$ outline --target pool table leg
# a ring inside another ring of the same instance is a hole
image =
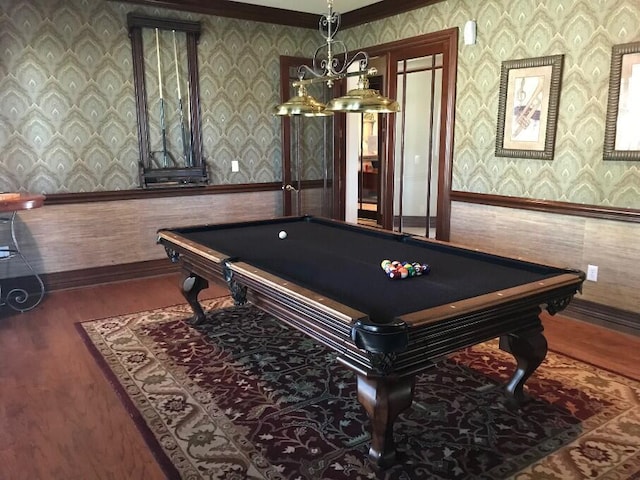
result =
[[[369,458],[379,466],[384,467],[395,464],[397,454],[393,434],[393,425],[396,418],[399,414],[411,405],[413,397],[415,384],[415,376],[398,377],[368,377],[358,374],[357,379],[358,399],[365,409],[371,421],[371,443],[369,451]]]
[[[181,290],[183,295],[191,307],[194,313],[192,320],[192,324],[197,325],[201,324],[206,320],[206,316],[197,298],[200,292],[208,287],[208,282],[201,277],[190,272],[184,272],[181,284]]]
[[[542,326],[540,329],[514,334],[510,334],[500,337],[500,341],[499,345],[501,349],[512,354],[515,358],[517,362],[516,370],[512,377],[505,387],[507,398],[507,406],[512,407],[517,407],[523,404],[526,400],[526,396],[523,389],[526,381],[542,362],[546,356],[548,348],[546,339],[542,333]]]

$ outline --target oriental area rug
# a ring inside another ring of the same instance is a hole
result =
[[[357,400],[354,374],[336,361],[334,353],[250,305],[237,307],[225,298],[202,302],[208,311],[208,323],[196,327],[189,324],[190,307],[182,305],[77,324],[79,330],[170,478],[200,479],[447,479],[538,479],[547,480],[640,478],[640,383],[552,352],[526,384],[531,401],[515,412],[502,405],[502,386],[513,370],[514,358],[498,349],[496,340],[466,349],[443,359],[436,367],[418,376],[414,404],[397,419],[394,431],[402,462],[385,470],[376,469],[368,460],[368,418]]]

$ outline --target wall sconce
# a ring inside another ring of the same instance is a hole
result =
[[[477,29],[476,20],[470,20],[465,23],[463,35],[464,39],[464,45],[473,45],[476,43]]]

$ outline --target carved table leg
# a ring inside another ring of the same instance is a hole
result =
[[[526,397],[523,389],[525,383],[530,376],[544,360],[547,352],[547,342],[540,327],[539,330],[510,334],[500,337],[500,341],[499,345],[501,349],[512,354],[515,358],[517,362],[517,367],[515,372],[505,388],[507,396],[507,406],[512,407],[516,407],[522,405],[525,401]]]
[[[385,467],[394,463],[397,455],[393,434],[393,425],[396,418],[399,414],[411,405],[414,393],[415,377],[411,376],[398,378],[394,377],[385,377],[369,378],[362,375],[357,375],[358,399],[366,410],[371,422],[371,444],[369,452],[369,456],[378,466]]]
[[[191,324],[198,325],[204,322],[206,318],[206,316],[197,298],[201,290],[208,288],[208,281],[194,274],[185,272],[183,276],[181,289],[184,296],[194,312],[194,316]]]

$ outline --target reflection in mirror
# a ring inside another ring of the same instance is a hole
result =
[[[138,122],[141,185],[145,188],[153,188],[173,186],[193,186],[207,183],[207,170],[201,152],[200,118],[198,93],[197,42],[200,32],[200,23],[141,16],[129,13],[128,24],[132,43]]]
[[[612,51],[611,72],[610,76],[608,104],[605,131],[604,160],[640,160],[640,136],[637,131],[640,123],[640,41],[614,46]]]

